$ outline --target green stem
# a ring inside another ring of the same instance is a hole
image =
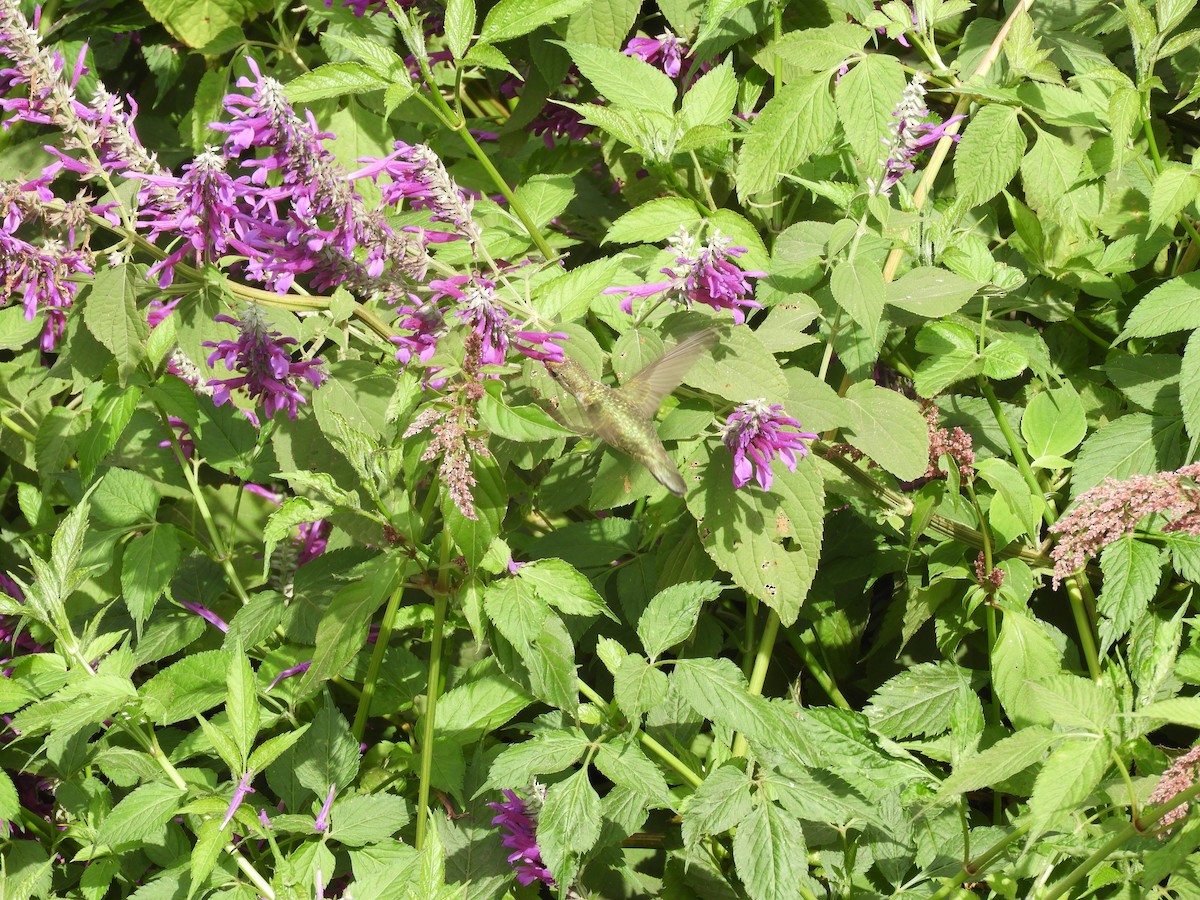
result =
[[[961,884],[969,879],[974,879],[999,857],[1003,854],[1007,847],[1028,830],[1029,825],[1025,824],[1016,828],[973,860],[967,862],[957,874],[945,880],[942,887],[928,898],[928,900],[947,900],[960,890]]]
[[[813,644],[819,646],[818,640],[810,629],[799,636],[792,630],[784,630],[785,637],[799,656],[810,676],[821,688],[827,696],[838,708],[849,711],[853,708],[841,692],[832,676],[826,671],[813,648]]]
[[[154,405],[170,438],[172,449],[188,484],[189,488],[213,545],[213,549],[217,556],[217,560],[224,570],[231,586],[243,605],[250,603],[249,596],[236,572],[207,503],[204,498],[192,467],[184,454],[174,430],[170,425],[168,412],[156,401]]]
[[[697,155],[694,150],[688,150],[691,159],[700,185],[703,190],[706,202],[709,208],[710,212],[716,213],[718,208],[711,191],[709,182],[705,175],[703,168]]]
[[[1091,678],[1098,683],[1101,678],[1101,672],[1098,655],[1092,624],[1089,619],[1083,598],[1081,584],[1086,576],[1082,573],[1077,573],[1066,580],[1065,584],[1070,602],[1072,613],[1080,639],[1086,664]]]
[[[779,633],[780,621],[776,611],[772,608],[768,613],[763,632],[755,657],[753,669],[749,681],[749,693],[753,696],[761,696],[774,647]],[[733,742],[732,753],[733,757],[744,757],[748,749],[748,744],[743,734],[739,732]]]
[[[0,413],[0,424],[13,432],[29,443],[35,443],[35,436],[17,424],[4,414]]]
[[[1144,834],[1164,816],[1172,810],[1194,799],[1200,792],[1200,782],[1179,793],[1161,805],[1145,810],[1141,817],[1136,817],[1098,849],[1046,892],[1040,895],[1038,900],[1054,900],[1065,895],[1111,854],[1133,838]]]
[[[436,731],[436,705],[440,688],[443,640],[445,620],[449,595],[446,587],[444,570],[451,544],[448,534],[443,536],[442,565],[439,569],[438,584],[434,594],[434,616],[427,696],[420,750],[420,777],[417,809],[415,846],[418,851],[423,848],[425,840],[431,784],[434,742]]]
[[[682,761],[659,742],[643,731],[638,730],[636,734],[639,741],[643,746],[680,775],[693,787],[698,787],[704,780]],[[578,690],[606,716],[612,715],[613,711],[610,703],[603,698],[597,691],[581,680],[578,680]]]
[[[379,673],[389,644],[405,585],[403,581],[392,594],[385,609],[376,641],[362,688],[351,730],[357,743],[362,741]]]

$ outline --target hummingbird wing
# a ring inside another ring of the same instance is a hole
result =
[[[664,399],[676,389],[697,359],[713,345],[717,338],[717,329],[709,328],[687,335],[661,357],[643,368],[616,390],[630,409],[647,418],[654,418]]]

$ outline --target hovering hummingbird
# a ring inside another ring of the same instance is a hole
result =
[[[546,361],[544,365],[555,382],[575,398],[587,418],[587,430],[645,466],[656,480],[677,496],[684,496],[686,487],[678,468],[668,456],[654,425],[653,420],[663,400],[676,389],[692,365],[716,341],[717,331],[711,328],[687,335],[661,357],[643,368],[618,388],[612,388],[592,378],[580,364],[569,358],[559,362]]]

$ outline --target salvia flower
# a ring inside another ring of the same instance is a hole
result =
[[[331,784],[326,798],[314,820],[314,829],[318,832],[323,832],[329,829],[329,814],[336,791],[336,784]]]
[[[1200,475],[1200,464],[1191,464],[1174,471],[1136,476],[1120,481],[1108,478],[1100,485],[1085,492],[1077,498],[1075,506],[1049,529],[1060,537],[1051,552],[1054,563],[1054,582],[1056,586],[1115,541],[1134,532],[1141,520],[1154,514],[1167,519],[1162,531],[1200,535],[1200,489],[1196,486]]]
[[[669,279],[636,286],[607,288],[603,293],[624,295],[621,306],[626,313],[632,313],[632,297],[642,298],[663,294],[666,298],[683,304],[700,303],[716,309],[728,309],[737,325],[745,322],[745,310],[762,308],[752,297],[753,287],[748,279],[766,277],[766,272],[741,269],[734,261],[747,252],[747,248],[733,245],[730,239],[715,229],[707,244],[699,244],[684,228],[669,240],[670,248],[676,252],[675,265],[661,270]]]
[[[219,615],[210,609],[196,602],[182,600],[180,601],[181,606],[200,617],[211,624],[223,633],[228,633],[228,625]]]
[[[925,102],[924,78],[918,71],[904,90],[900,103],[893,112],[894,121],[890,125],[890,137],[880,139],[887,148],[886,158],[879,161],[885,172],[880,180],[868,179],[868,186],[873,194],[888,196],[892,187],[907,173],[915,170],[914,159],[923,151],[947,136],[957,142],[961,136],[947,133],[947,129],[966,118],[962,115],[953,116],[942,123],[926,121],[931,114]]]
[[[261,398],[263,410],[269,419],[282,408],[292,420],[296,417],[298,404],[307,402],[295,384],[301,378],[317,387],[328,377],[318,368],[324,364],[321,359],[293,362],[287,347],[296,344],[296,340],[268,330],[266,324],[255,307],[249,306],[241,321],[226,315],[218,315],[215,320],[239,326],[241,333],[236,341],[205,342],[205,346],[216,348],[207,361],[211,367],[220,359],[229,371],[239,373],[235,378],[213,379],[207,383],[213,388],[213,402],[219,406],[231,401],[231,390],[244,387],[252,398]]]
[[[631,39],[623,51],[625,55],[640,59],[652,65],[657,65],[665,74],[675,79],[680,73],[684,57],[684,42],[668,29],[656,38],[638,37]]]
[[[281,682],[287,679],[308,671],[311,666],[312,660],[307,660],[281,670],[270,683],[267,689],[268,692],[273,689]]]
[[[251,784],[253,779],[254,771],[247,771],[240,780],[233,793],[231,800],[221,824],[221,831],[229,824],[246,795],[255,792]]]
[[[1177,758],[1171,766],[1165,771],[1148,799],[1148,805],[1160,805],[1169,801],[1195,783],[1198,768],[1200,768],[1200,745]],[[1161,818],[1158,823],[1162,830],[1158,833],[1159,840],[1166,840],[1175,824],[1187,816],[1189,809],[1189,803],[1183,803],[1173,809]]]
[[[773,481],[771,463],[778,456],[791,471],[795,471],[797,451],[801,458],[807,456],[807,447],[802,441],[818,439],[818,434],[802,431],[798,421],[783,414],[783,407],[760,398],[743,403],[730,414],[723,428],[724,443],[734,457],[733,476],[732,480],[735,488],[743,488],[753,477],[764,490],[769,490]]]
[[[504,829],[508,832],[503,839],[503,846],[513,851],[508,857],[509,864],[514,868],[517,880],[526,887],[538,880],[551,888],[555,888],[555,881],[543,861],[536,839],[537,812],[545,795],[545,788],[535,783],[528,802],[514,791],[507,789],[503,790],[504,801],[487,803],[497,814],[492,820],[493,825]]]

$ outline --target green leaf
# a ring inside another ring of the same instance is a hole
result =
[[[588,44],[564,42],[564,46],[582,73],[597,91],[618,108],[672,117],[678,90],[673,80],[663,72],[635,57],[628,56],[616,49]]]
[[[293,103],[306,103],[323,99],[365,93],[386,88],[391,82],[366,65],[356,62],[326,63],[302,74],[288,83],[285,88],[286,97]]]
[[[836,125],[836,114],[833,101],[829,94],[827,75],[812,75],[797,80],[786,86],[767,103],[759,114],[747,135],[738,158],[736,178],[739,199],[744,200],[752,195],[776,187],[781,176],[789,173],[803,163],[832,136]]]
[[[133,538],[125,548],[122,555],[121,586],[125,604],[140,629],[148,619],[155,605],[166,589],[178,568],[181,555],[178,535],[173,525],[159,524],[148,532]]]
[[[84,319],[89,331],[111,352],[118,363],[119,380],[124,384],[145,357],[145,348],[150,333],[144,314],[137,309],[136,301],[139,291],[145,289],[145,278],[136,266],[124,264],[114,267],[100,268],[83,311]]]
[[[974,296],[981,284],[950,271],[933,267],[918,267],[911,270],[895,281],[885,286],[885,302],[911,313],[933,319],[943,318],[957,311]]]
[[[523,658],[530,673],[530,685],[534,694],[546,702],[573,715],[578,707],[578,684],[574,648],[571,637],[562,621],[557,616],[550,616],[544,622],[542,628],[531,644],[525,648]]]
[[[1145,718],[1179,725],[1194,729],[1200,729],[1200,697],[1177,697],[1156,702],[1134,712],[1133,715]]]
[[[475,0],[447,0],[443,21],[443,28],[447,45],[456,59],[462,59],[470,43],[474,30],[476,18],[476,7]]]
[[[1155,417],[1139,413],[1129,413],[1101,426],[1089,436],[1076,456],[1071,485],[1073,497],[1100,484],[1107,478],[1122,480],[1134,475],[1145,474],[1174,469],[1182,463],[1183,448],[1179,446],[1181,424],[1179,418]]]
[[[531,584],[542,599],[565,614],[591,617],[603,615],[617,621],[593,586],[589,579],[568,563],[560,559],[546,558],[522,566],[517,573],[518,578]]]
[[[738,327],[724,334],[712,352],[701,356],[684,377],[684,383],[738,403],[753,398],[761,397],[772,402],[781,402],[787,398],[788,386],[782,370],[755,333],[748,328]],[[678,340],[697,330],[695,314],[681,313],[667,320],[666,327]]]
[[[490,432],[506,439],[523,442],[534,442],[557,437],[574,436],[573,432],[558,423],[540,407],[529,405],[514,407],[507,405],[501,397],[502,386],[499,381],[491,381],[477,408],[481,425]]]
[[[599,837],[601,820],[600,800],[591,784],[585,767],[549,787],[538,821],[537,837],[539,842],[577,854],[584,853],[591,849]]]
[[[750,4],[753,0],[705,0],[704,10],[701,20],[702,24],[697,39],[697,43],[708,40],[717,32],[719,27],[725,20],[744,7]]]
[[[568,41],[589,43],[620,50],[636,20],[641,7],[640,0],[610,0],[604,3],[591,2],[571,15],[567,23],[565,36]]]
[[[98,466],[113,449],[131,420],[141,398],[141,389],[134,387],[123,388],[111,384],[103,390],[93,409],[91,425],[79,440],[78,453],[80,474],[85,484],[90,482]]]
[[[835,100],[839,116],[851,147],[862,163],[862,172],[877,174],[882,168],[880,162],[886,151],[881,141],[895,121],[893,114],[904,90],[906,81],[901,62],[893,56],[877,53],[872,53],[865,56],[845,75],[836,83]]]
[[[693,631],[704,603],[716,599],[725,588],[721,584],[710,581],[700,582],[685,582],[667,587],[652,598],[638,621],[638,635],[647,654],[653,659],[669,648],[683,642]]]
[[[586,735],[578,730],[557,730],[542,733],[526,742],[509,746],[495,758],[490,767],[486,786],[498,789],[509,789],[530,784],[534,778],[552,775],[571,767],[583,756],[590,743]]]
[[[1082,442],[1087,430],[1086,416],[1077,391],[1068,383],[1062,387],[1041,392],[1031,398],[1021,420],[1021,433],[1036,467],[1039,458],[1053,456],[1064,457]]]
[[[290,759],[294,762],[295,776],[299,783],[324,799],[331,784],[340,788],[352,784],[359,770],[360,760],[359,743],[352,734],[348,724],[327,693],[324,703],[313,719],[311,725],[300,741],[281,760]]]
[[[1048,748],[1062,738],[1061,734],[1040,726],[1030,726],[1002,739],[987,749],[959,763],[939,788],[938,799],[945,800],[1003,782],[1043,759]]]
[[[658,242],[674,235],[682,227],[694,233],[702,220],[701,212],[693,202],[672,197],[653,199],[638,205],[618,218],[609,228],[602,243],[621,243]]]
[[[747,775],[736,766],[726,765],[710,771],[704,780],[688,799],[683,811],[682,833],[685,846],[694,847],[704,836],[721,834],[739,825],[754,809],[750,790],[751,782]]]
[[[1070,819],[1101,781],[1110,764],[1112,749],[1110,738],[1068,740],[1055,749],[1038,774],[1029,802],[1030,829],[1029,838],[1034,841],[1047,829]]]
[[[533,698],[510,678],[501,672],[494,658],[488,658],[478,663],[469,670],[468,675],[440,698],[437,704],[435,724],[439,734],[458,744],[465,745],[477,742],[486,734],[500,727],[533,702]]]
[[[333,507],[325,503],[312,501],[305,497],[291,496],[284,500],[280,507],[271,513],[263,530],[264,549],[263,554],[263,570],[264,578],[268,571],[277,546],[282,542],[289,542],[295,539],[298,525],[311,523],[325,518],[333,512]]]
[[[737,97],[738,83],[730,61],[726,60],[697,79],[684,96],[681,109],[681,121],[686,129],[707,126],[724,128],[733,112]]]
[[[667,782],[661,771],[642,751],[636,739],[628,735],[623,740],[601,743],[593,761],[599,771],[615,784],[628,788],[653,804],[670,805]]]
[[[311,665],[296,690],[297,696],[304,697],[321,682],[338,674],[365,644],[370,621],[378,607],[396,590],[407,568],[407,560],[399,555],[384,555],[375,558],[359,567],[355,580],[339,590],[322,616],[316,632],[316,646]]]
[[[12,822],[17,821],[21,808],[16,788],[8,774],[0,769],[0,821]]]
[[[190,856],[190,869],[189,898],[195,896],[207,882],[218,861],[223,850],[230,840],[221,826],[221,819],[214,816],[202,822],[196,833],[196,840]]]
[[[204,651],[185,657],[152,677],[140,690],[144,709],[158,725],[168,725],[191,718],[218,705],[226,696],[225,674],[230,664],[229,655],[224,651]]]
[[[835,263],[830,279],[830,288],[836,304],[850,315],[851,319],[873,334],[879,325],[885,301],[885,286],[881,271],[877,265],[865,261],[854,260]]]
[[[808,883],[807,847],[804,834],[797,821],[773,803],[761,801],[739,825],[733,843],[734,859],[738,875],[752,900],[788,900],[797,896],[797,886]]]
[[[250,754],[247,764],[248,771],[261,772],[269,766],[280,756],[292,747],[309,730],[310,724],[306,723],[301,726],[272,737],[265,741]]]
[[[248,758],[259,730],[260,719],[255,678],[248,659],[239,647],[230,651],[232,661],[227,673],[228,697],[226,703],[229,733],[244,760]]]
[[[916,349],[928,356],[918,367],[914,376],[915,386],[920,397],[932,398],[951,385],[979,374],[982,370],[982,363],[977,353],[976,336],[970,329],[955,322],[938,321],[925,324],[918,333],[916,340]]]
[[[803,70],[828,73],[839,68],[847,59],[860,53],[872,34],[871,30],[860,25],[842,22],[819,28],[810,28],[785,34],[771,43],[755,57],[755,62],[767,72],[773,71],[776,60]],[[885,134],[885,129],[877,132],[876,141]],[[867,156],[863,160],[874,162],[875,157]],[[900,99],[898,93],[892,103]]]
[[[331,808],[331,838],[344,845],[356,847],[380,842],[399,832],[409,820],[408,802],[402,797],[387,793],[376,793],[369,795],[350,796],[336,801]]]
[[[630,653],[621,660],[614,676],[614,698],[622,712],[632,721],[636,722],[640,716],[654,708],[666,698],[669,686],[666,674],[659,669],[651,666],[643,656]]]
[[[260,13],[271,9],[271,4],[263,0],[143,0],[143,5],[148,13],[174,36],[191,48],[203,48],[228,29],[234,28]]]
[[[1200,331],[1191,333],[1182,358],[1179,388],[1185,426],[1189,437],[1195,440],[1200,434]]]
[[[585,315],[595,300],[602,295],[604,289],[611,286],[619,266],[619,258],[611,257],[594,261],[578,267],[538,286],[533,295],[533,303],[539,313],[548,319],[560,322],[570,322]],[[652,204],[644,204],[640,209]]]
[[[954,179],[959,192],[957,201],[964,209],[977,206],[994,197],[1008,185],[1021,163],[1027,142],[1020,125],[1018,108],[988,104],[970,119],[955,154],[954,165]]]
[[[997,492],[998,499],[1003,499],[1009,511],[1016,516],[1024,533],[1036,538],[1038,534],[1044,505],[1044,500],[1040,494],[1034,495],[1027,483],[1014,466],[1006,461],[998,458],[976,460],[975,468],[980,477]]]
[[[937,735],[949,730],[951,716],[956,699],[961,691],[970,689],[970,673],[948,661],[937,663],[919,663],[901,672],[884,683],[872,697],[864,711],[876,731],[890,738]]]
[[[1125,340],[1131,337],[1157,337],[1175,332],[1200,328],[1200,272],[1190,272],[1184,275],[1169,280],[1150,291],[1137,304],[1127,320],[1124,330],[1117,340]]]
[[[1032,208],[1054,210],[1059,206],[1062,198],[1073,187],[1079,176],[1085,153],[1053,134],[1038,130],[1037,142],[1021,162],[1022,180],[1026,190],[1026,201]]]
[[[501,0],[487,13],[480,32],[479,43],[499,43],[531,32],[543,25],[572,14],[583,8],[589,0]]]
[[[1060,673],[1062,655],[1040,623],[1030,616],[1017,611],[1006,611],[991,661],[993,688],[1010,720],[1019,727],[1029,724],[1050,725],[1052,719],[1030,699],[1028,683],[1047,675]]]
[[[903,480],[913,480],[923,474],[928,466],[929,448],[928,426],[915,403],[898,393],[867,382],[860,382],[851,386],[845,395],[843,409],[846,416],[846,439],[890,473]]]
[[[788,718],[763,697],[750,694],[745,676],[731,660],[723,658],[678,659],[672,677],[684,701],[702,716],[735,732],[740,732],[750,741],[772,746],[789,743],[792,739],[790,731],[801,727],[799,720]]]
[[[1152,182],[1150,202],[1150,225],[1151,229],[1170,223],[1200,194],[1200,177],[1190,168],[1179,163],[1167,162],[1164,168]]]
[[[1097,610],[1103,617],[1099,630],[1102,653],[1106,652],[1115,642],[1129,632],[1130,628],[1147,612],[1150,602],[1156,594],[1163,574],[1163,555],[1161,549],[1153,545],[1125,536],[1107,545],[1101,553],[1101,570],[1104,576],[1102,589],[1097,600]]]
[[[819,558],[823,529],[824,492],[821,478],[815,467],[800,460],[795,472],[788,472],[780,462],[774,466],[774,481],[769,492],[762,491],[753,482],[741,491],[732,486],[732,458],[724,446],[705,445],[684,470],[689,489],[686,499],[689,510],[697,520],[705,550],[714,561],[730,574],[736,584],[775,610],[785,626],[794,622],[811,585]]]
[[[177,813],[187,792],[170,784],[150,783],[139,787],[124,797],[103,820],[96,835],[96,842],[115,849],[138,843],[160,834],[162,827]]]

